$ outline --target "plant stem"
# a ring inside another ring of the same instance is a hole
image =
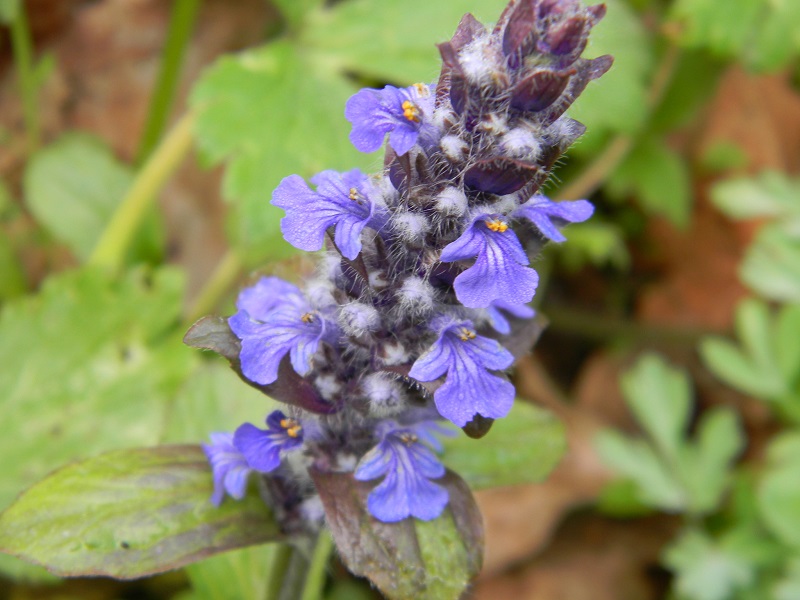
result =
[[[301,598],[301,600],[320,600],[325,582],[328,563],[333,547],[333,541],[330,533],[326,530],[322,530],[318,536],[305,581]]]
[[[185,49],[192,33],[200,0],[174,0],[157,81],[150,102],[147,118],[137,154],[136,164],[142,164],[148,157],[162,137],[173,102]]]
[[[231,287],[242,269],[242,262],[238,253],[233,249],[229,249],[217,266],[209,279],[185,314],[184,322],[189,325],[203,316],[212,312],[221,298]]]
[[[182,162],[192,145],[192,134],[195,114],[187,113],[173,128],[142,168],[104,230],[88,261],[92,265],[101,265],[117,271],[122,265],[127,251],[130,245],[160,190],[168,178]]]
[[[38,147],[40,140],[40,126],[38,110],[36,83],[33,66],[33,48],[24,2],[20,0],[16,16],[10,25],[14,59],[18,75],[27,136],[27,152],[31,153]]]

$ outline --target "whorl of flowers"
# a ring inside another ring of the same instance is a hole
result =
[[[295,174],[282,180],[271,201],[287,213],[280,223],[285,240],[301,250],[325,250],[317,275],[301,288],[274,277],[265,277],[242,292],[228,325],[242,345],[238,357],[242,376],[288,406],[287,415],[277,410],[268,416],[266,431],[245,423],[233,434],[214,434],[206,450],[215,476],[214,502],[221,503],[224,493],[241,498],[250,472],[268,473],[266,480],[281,504],[307,519],[317,518],[314,488],[306,473],[309,468],[330,472],[352,472],[358,481],[380,480],[368,498],[368,510],[377,519],[391,523],[410,517],[435,519],[449,502],[447,490],[435,482],[446,473],[437,456],[436,421],[446,419],[475,436],[485,433],[493,420],[506,416],[516,393],[506,374],[520,348],[527,350],[526,324],[535,314],[529,306],[539,282],[530,257],[546,240],[565,241],[559,227],[589,218],[594,208],[586,201],[553,202],[538,192],[559,156],[583,133],[584,127],[564,113],[588,83],[609,69],[612,58],[580,59],[590,30],[604,14],[604,5],[582,8],[576,0],[513,0],[492,29],[467,14],[451,40],[438,46],[444,63],[437,84],[362,90],[349,99],[344,112],[352,124],[351,142],[362,152],[375,151],[388,139],[383,172],[368,176],[355,169],[345,173],[324,171],[307,182]]]

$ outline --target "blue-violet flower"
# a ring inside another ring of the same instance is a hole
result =
[[[281,461],[281,454],[300,447],[303,442],[303,428],[297,420],[289,418],[280,410],[275,410],[266,418],[267,430],[262,430],[249,423],[242,424],[234,433],[233,442],[235,447],[245,458],[249,466],[253,469],[264,473],[273,471],[278,467]]]

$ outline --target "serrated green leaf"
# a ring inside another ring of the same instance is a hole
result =
[[[21,298],[7,304],[0,316],[0,389],[5,390],[0,402],[6,428],[0,439],[0,459],[5,469],[0,488],[0,507],[5,507],[17,493],[67,461],[115,448],[156,443],[162,426],[166,402],[186,375],[194,359],[190,350],[182,348],[177,341],[160,341],[178,316],[183,285],[179,273],[168,268],[149,274],[141,269],[116,282],[100,271],[85,269],[51,276],[37,295]]]
[[[717,408],[706,413],[701,420],[697,432],[695,445],[686,447],[678,465],[681,472],[681,478],[688,491],[690,509],[696,513],[706,513],[718,508],[723,494],[730,482],[731,477],[730,466],[745,444],[745,438],[735,412],[726,408]]]
[[[691,391],[688,377],[681,371],[672,368],[656,355],[644,355],[633,368],[622,376],[621,385],[625,399],[639,423],[641,423],[648,434],[655,442],[658,449],[668,458],[676,458],[688,423],[691,406]]]
[[[110,151],[100,140],[83,133],[69,133],[36,153],[29,162],[24,175],[23,186],[27,204],[37,220],[57,238],[67,244],[77,257],[84,260],[89,256],[114,211],[133,181],[132,169],[117,161]],[[159,255],[163,236],[157,214],[153,212],[133,251],[136,258],[153,258]]]
[[[690,600],[728,600],[734,592],[751,584],[755,577],[755,566],[746,558],[725,549],[718,545],[704,533],[696,530],[687,530],[667,548],[664,554],[664,563],[676,573],[676,588],[681,597]]]
[[[193,599],[198,600],[238,600],[266,598],[270,571],[269,566],[278,545],[272,544],[253,546],[223,553],[187,566],[186,571],[193,588]]]
[[[62,468],[28,490],[0,516],[0,550],[39,563],[58,575],[109,576],[120,578],[135,578],[176,568],[222,551],[281,538],[279,530],[260,496],[254,493],[240,502],[226,502],[217,508],[209,500],[214,488],[208,460],[200,447],[185,445],[114,451]]]
[[[517,400],[508,416],[495,422],[489,433],[479,441],[470,438],[458,432],[458,437],[443,439],[444,451],[441,459],[445,465],[465,479],[472,489],[480,489],[492,487],[538,482],[544,479],[560,460],[566,449],[566,439],[563,426],[553,415],[528,403]]]
[[[197,143],[209,162],[228,162],[223,184],[225,198],[234,202],[228,229],[235,243],[246,248],[251,261],[286,256],[296,251],[282,239],[279,226],[284,211],[270,205],[271,193],[284,177],[295,173],[308,177],[324,169],[348,170],[354,167],[377,166],[371,155],[358,154],[348,140],[350,127],[343,115],[345,102],[354,90],[351,84],[322,64],[312,61],[303,49],[285,40],[232,56],[225,56],[205,72],[191,94],[190,103],[199,113],[196,127]]]
[[[687,498],[681,486],[650,447],[641,441],[631,440],[611,430],[604,430],[595,439],[595,444],[602,461],[621,475],[630,479],[637,484],[638,497],[641,502],[668,512],[679,512],[687,506]]]
[[[668,148],[662,141],[650,138],[644,141],[629,153],[625,161],[616,169],[608,183],[611,193],[618,196],[633,194],[645,209],[652,213],[665,216],[677,226],[685,227],[688,223],[692,205],[692,198],[688,168],[683,158],[676,152]]]
[[[707,337],[701,341],[699,350],[705,364],[715,375],[730,385],[742,391],[760,398],[771,398],[782,393],[782,383],[776,380],[769,374],[764,374],[760,370],[735,344],[723,338]]]
[[[506,4],[507,0],[449,0],[445,2],[431,2],[424,0],[383,1],[367,0],[352,0],[335,4],[328,9],[310,15],[308,26],[301,36],[301,43],[315,54],[318,61],[324,62],[341,73],[348,72],[364,75],[377,80],[407,85],[417,82],[433,82],[439,77],[440,57],[435,45],[451,38],[460,19],[466,12],[472,12],[481,22],[490,23],[496,21]]]
[[[366,509],[366,499],[375,484],[356,481],[349,473],[324,473],[312,468],[311,474],[326,510],[326,519],[343,563],[355,574],[368,577],[389,600],[450,600],[460,596],[481,567],[483,552],[483,529],[480,513],[465,482],[449,470],[437,483],[447,489],[450,501],[442,516],[427,522],[410,518],[394,523],[383,523],[370,516]]]
[[[777,225],[763,227],[759,233],[754,244],[750,246],[740,269],[740,276],[743,282],[756,292],[767,298],[781,302],[800,302],[800,238],[792,236]]]

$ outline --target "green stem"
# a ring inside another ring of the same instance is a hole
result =
[[[92,265],[104,266],[116,271],[122,266],[127,251],[156,197],[168,178],[182,162],[191,147],[194,118],[193,113],[187,113],[175,126],[144,165],[106,227],[90,257],[88,263]]]
[[[27,134],[28,153],[32,153],[38,146],[40,141],[40,127],[37,98],[36,83],[33,66],[33,47],[25,9],[25,3],[20,1],[16,16],[10,25],[11,31],[11,38],[15,63],[18,75]]]
[[[185,313],[184,320],[186,324],[190,324],[203,316],[212,312],[225,293],[231,288],[242,269],[242,262],[238,253],[234,249],[230,249],[219,263],[191,306]]]
[[[330,533],[326,530],[322,530],[318,537],[311,560],[310,566],[307,573],[303,590],[301,600],[320,600],[324,587],[329,559],[333,549],[333,541]]]
[[[185,50],[193,29],[200,0],[174,0],[157,81],[150,102],[147,118],[137,154],[136,163],[141,164],[147,159],[163,135],[172,106]]]

